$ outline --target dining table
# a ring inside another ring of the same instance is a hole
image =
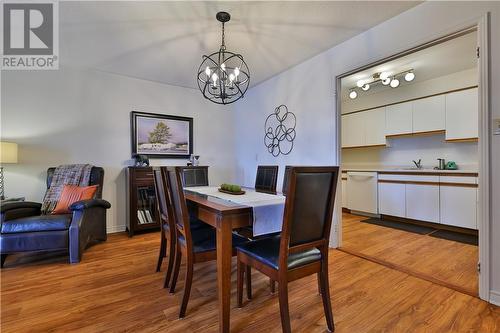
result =
[[[189,209],[190,215],[197,218],[201,221],[208,224],[216,229],[217,274],[217,278],[219,317],[219,332],[227,333],[230,332],[230,313],[231,281],[232,243],[232,233],[234,229],[250,226],[254,223],[254,208],[251,202],[245,203],[241,203],[229,200],[223,194],[219,196],[209,187],[192,188],[186,187],[184,190],[186,202]],[[261,199],[259,203],[268,202],[272,205],[280,205],[284,206],[284,197],[280,195],[263,194],[258,194]],[[249,195],[256,196],[253,189],[246,188],[245,191],[249,191]],[[244,198],[240,197],[236,201],[245,202]]]

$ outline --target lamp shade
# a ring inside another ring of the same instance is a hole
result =
[[[18,161],[18,145],[15,143],[5,142],[1,142],[0,151],[0,163],[17,163]]]

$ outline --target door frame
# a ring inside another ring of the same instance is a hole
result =
[[[491,167],[490,154],[491,150],[490,139],[490,112],[491,106],[490,89],[490,14],[489,12],[477,18],[464,23],[459,27],[429,39],[427,43],[419,43],[401,52],[382,58],[375,59],[362,66],[357,67],[335,77],[335,116],[336,122],[335,126],[336,132],[337,161],[341,166],[342,159],[341,136],[341,79],[358,72],[407,55],[415,52],[453,39],[477,30],[477,39],[480,55],[478,61],[478,75],[479,139],[478,143],[479,161],[478,218],[479,240],[479,258],[478,267],[480,267],[479,276],[479,297],[489,302],[490,298],[491,234],[491,188],[490,183]],[[334,229],[337,235],[336,246],[340,247],[342,243],[342,209],[338,208],[336,214],[337,224]],[[341,207],[341,193],[337,198],[337,207]]]

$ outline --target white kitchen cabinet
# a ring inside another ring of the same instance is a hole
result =
[[[347,172],[347,208],[356,211],[375,214],[378,214],[378,209],[377,172]]]
[[[342,197],[342,208],[347,208],[347,179],[342,179],[341,183],[342,189],[341,195]],[[343,176],[344,178],[344,173]]]
[[[412,219],[425,221],[439,223],[440,219],[439,185],[406,184],[406,217]]]
[[[446,120],[446,140],[454,140],[478,138],[478,89],[475,88],[447,94],[446,97],[446,106],[445,110]]]
[[[359,113],[364,117],[365,139],[365,146],[376,145],[386,145],[386,138],[385,127],[386,117],[385,108],[379,108]]]
[[[357,147],[365,145],[365,125],[364,118],[362,114],[363,112],[358,113],[348,114],[342,116],[342,126],[341,130],[342,136],[342,147]]]
[[[445,95],[438,95],[413,101],[413,133],[427,132],[441,130],[445,130]]]
[[[385,127],[386,135],[390,135],[411,134],[413,129],[412,122],[412,113],[413,107],[412,102],[406,102],[398,104],[389,106],[386,107],[386,125]]]
[[[405,217],[406,215],[405,189],[406,185],[397,183],[382,183],[382,182],[378,184],[379,213],[382,214],[401,217]]]
[[[477,188],[473,187],[447,186],[440,186],[440,209],[441,223],[444,224],[473,229],[477,229]]]

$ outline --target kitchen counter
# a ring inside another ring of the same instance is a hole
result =
[[[477,176],[478,172],[477,170],[468,169],[448,170],[423,169],[416,169],[394,168],[342,168],[342,172],[370,172],[387,173],[410,174],[431,174],[435,175],[446,174],[469,174],[472,176]]]

